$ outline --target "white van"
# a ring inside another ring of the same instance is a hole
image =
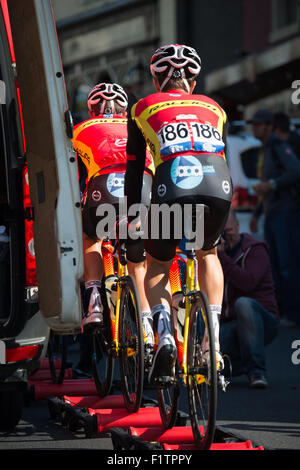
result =
[[[80,198],[77,165],[71,141],[73,128],[67,101],[63,71],[58,44],[54,17],[50,0],[0,0],[0,49],[0,173],[1,177],[0,194],[0,429],[9,430],[17,424],[22,414],[23,394],[29,373],[37,368],[46,351],[50,330],[62,334],[73,334],[81,332],[82,313],[81,308],[80,282],[83,272],[82,236]]]
[[[263,239],[263,217],[259,218],[258,233],[254,234],[250,231],[249,223],[254,209],[257,203],[257,197],[252,187],[258,182],[256,175],[256,167],[258,160],[259,150],[261,146],[261,142],[252,136],[252,134],[243,130],[245,123],[243,121],[231,123],[231,132],[227,138],[227,153],[226,155],[232,179],[234,192],[232,203],[232,207],[236,212],[240,225],[240,231],[248,233],[259,239]]]

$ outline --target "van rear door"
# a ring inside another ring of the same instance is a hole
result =
[[[39,307],[49,327],[59,333],[73,333],[81,331],[81,309],[80,280],[83,274],[82,230],[81,221],[80,196],[77,165],[72,145],[72,121],[67,100],[64,77],[53,12],[50,0],[7,0],[15,52],[17,73],[23,116],[31,200],[34,217],[34,244],[37,272]]]

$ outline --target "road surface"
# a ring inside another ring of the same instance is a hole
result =
[[[220,391],[218,405],[218,424],[239,435],[271,450],[300,450],[300,362],[300,332],[300,328],[290,328],[281,326],[278,337],[267,348],[267,363],[269,387],[263,390],[250,389],[246,376],[233,379],[225,394]],[[102,438],[96,437],[86,439],[84,431],[70,432],[59,423],[51,421],[48,409],[47,400],[32,401],[24,408],[22,418],[15,430],[11,434],[0,432],[0,450],[52,450],[56,449],[65,450],[87,450],[113,449],[111,440],[109,436]],[[181,410],[187,412],[187,404],[182,393],[180,405]],[[299,354],[292,346],[298,346]],[[76,357],[76,345],[72,355]]]

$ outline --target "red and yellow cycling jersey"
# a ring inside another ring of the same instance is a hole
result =
[[[203,95],[190,95],[181,90],[173,90],[166,92],[152,94],[142,99],[132,107],[131,116],[143,134],[154,160],[155,168],[165,161],[178,155],[190,154],[188,155],[213,154],[225,158],[223,137],[224,127],[227,121],[226,113],[215,101]]]
[[[112,170],[112,166],[114,171],[125,171],[127,158],[126,150],[127,136],[127,119],[119,115],[115,115],[108,117],[102,115],[98,117],[89,119],[75,126],[72,140],[74,149],[85,165],[88,172],[88,180],[100,173],[108,173]],[[154,172],[154,168],[151,156],[147,151],[145,167]]]

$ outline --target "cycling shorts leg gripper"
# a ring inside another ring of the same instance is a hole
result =
[[[141,263],[145,261],[146,259],[144,244],[144,240],[143,239],[139,239],[135,240],[127,239],[126,242],[126,256],[129,261],[133,263]]]

